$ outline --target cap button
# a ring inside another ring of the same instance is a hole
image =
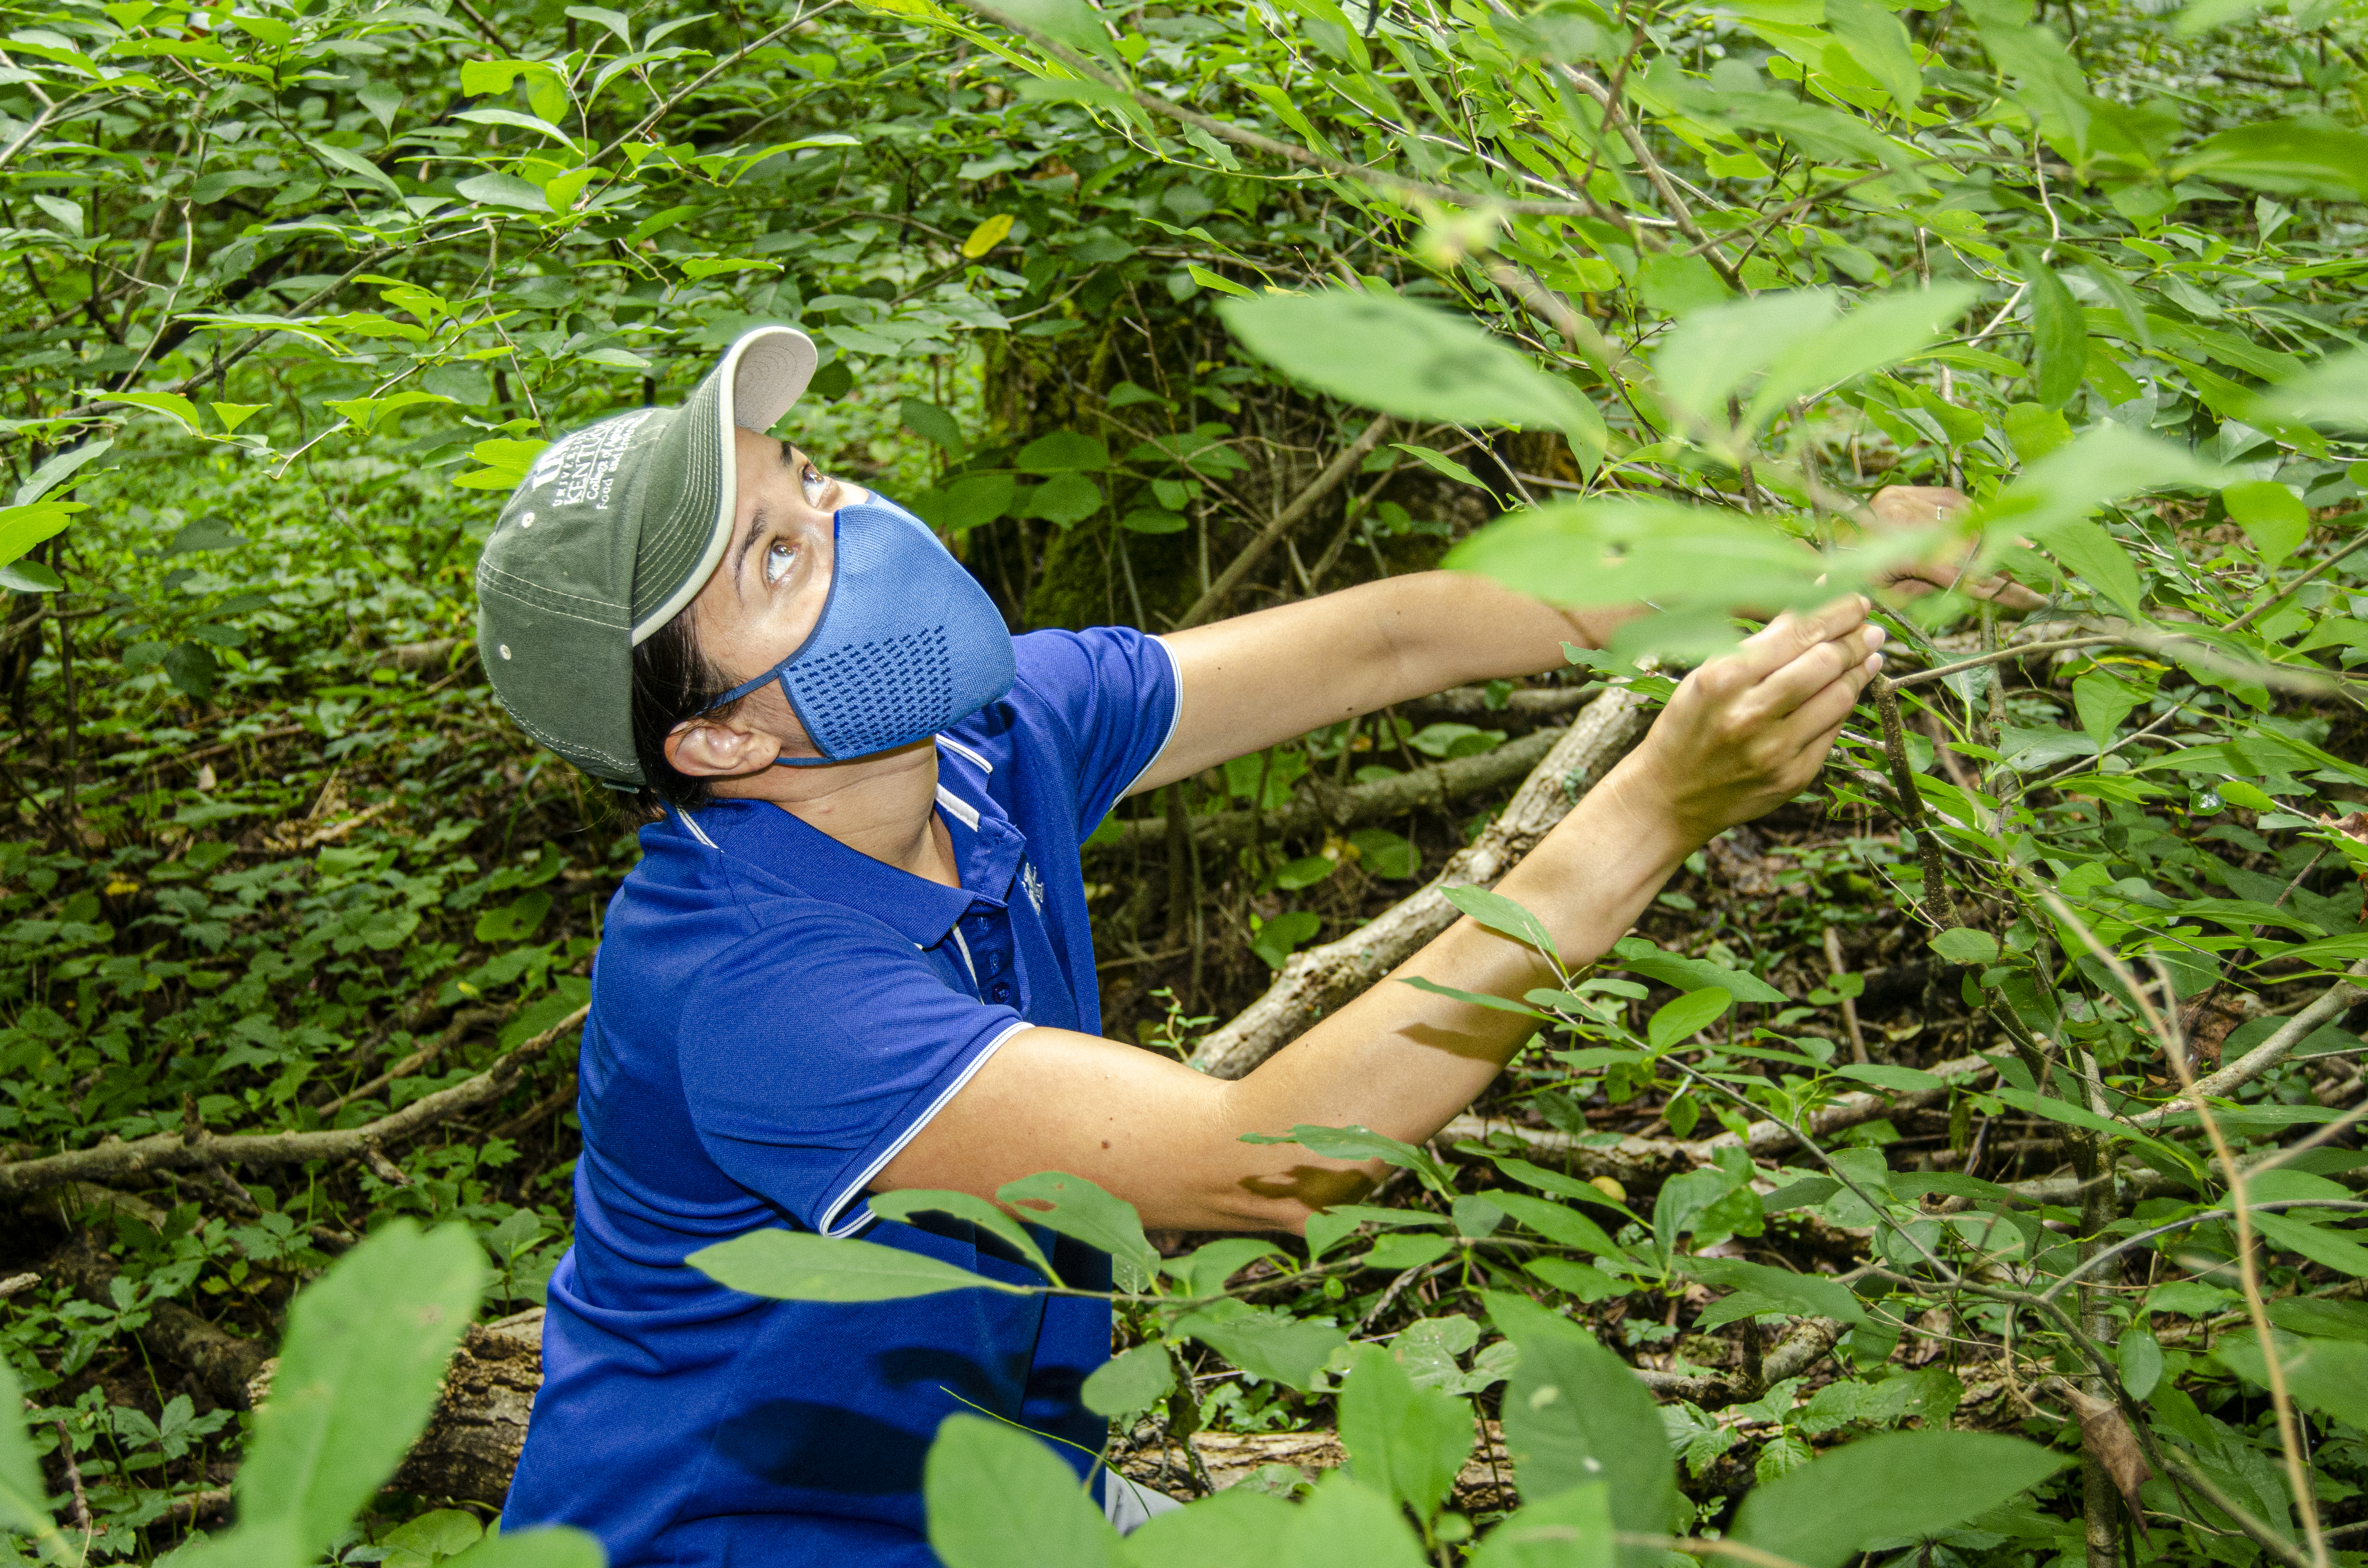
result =
[[[497,650],[499,656],[507,662],[512,658],[511,651],[507,644],[498,644]]]

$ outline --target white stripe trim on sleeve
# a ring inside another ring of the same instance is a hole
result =
[[[1143,777],[1152,770],[1173,740],[1180,721],[1184,692],[1180,662],[1172,647],[1162,637],[1153,636],[1149,640],[1160,648],[1169,663],[1174,681],[1174,698],[1167,732],[1151,758],[1118,795],[1121,800],[1132,794]]]
[[[1026,1019],[1016,1019],[975,1055],[952,1083],[947,1085],[923,1113],[900,1133],[895,1142],[842,1190],[822,1212],[817,1229],[824,1236],[835,1239],[851,1235],[867,1227],[874,1220],[867,1209],[843,1225],[836,1224],[841,1213],[852,1205],[860,1205],[870,1182],[914,1139],[1007,1041],[1019,1032],[1037,1027]]]

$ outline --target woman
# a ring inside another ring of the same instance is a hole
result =
[[[681,1264],[698,1248],[764,1226],[856,1235],[1019,1282],[1034,1277],[962,1224],[871,1221],[865,1194],[921,1187],[982,1193],[1043,1169],[1079,1174],[1133,1203],[1151,1227],[1286,1232],[1371,1183],[1378,1170],[1240,1138],[1314,1122],[1425,1140],[1482,1091],[1530,1031],[1517,1017],[1400,984],[1380,984],[1235,1083],[1101,1038],[1078,843],[1119,800],[1330,723],[1457,684],[1561,668],[1565,639],[1600,646],[1619,615],[1560,613],[1481,581],[1440,573],[1390,580],[1158,639],[1123,629],[1009,637],[986,596],[909,513],[831,479],[769,436],[814,369],[810,341],[778,326],[741,337],[680,410],[636,410],[551,448],[505,509],[480,565],[481,643],[499,697],[529,734],[659,812],[607,917],[582,1049],[576,1243],[550,1282],[542,1389],[505,1518],[589,1528],[619,1564],[927,1564],[920,1460],[939,1421],[967,1403],[1076,1444],[1081,1471],[1105,1434],[1076,1392],[1110,1352],[1110,1312],[1098,1302],[969,1291],[848,1307],[742,1297]],[[1806,618],[1784,618],[1686,679],[1644,740],[1502,883],[1579,963],[1608,949],[1690,851],[1805,787],[1878,661],[1883,636],[1855,597]],[[1400,971],[1469,991],[1515,997],[1552,978],[1532,951],[1461,921]],[[1108,1259],[1042,1233],[1065,1278],[1107,1280]]]

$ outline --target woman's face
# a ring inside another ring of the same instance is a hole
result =
[[[690,606],[697,640],[706,657],[736,685],[793,655],[814,631],[827,602],[834,562],[834,515],[840,507],[864,501],[868,493],[824,476],[803,453],[774,437],[735,429],[736,512],[732,534],[716,571]],[[776,683],[754,691],[734,712],[733,722],[779,737],[786,756],[818,756]]]

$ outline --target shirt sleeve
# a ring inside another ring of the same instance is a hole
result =
[[[1045,707],[1050,723],[1068,749],[1078,806],[1077,831],[1081,837],[1091,831],[1167,746],[1180,711],[1178,665],[1165,642],[1130,627],[1038,631],[1014,640],[1019,678]]]
[[[919,1132],[1008,1037],[1030,1026],[1011,1008],[979,1002],[943,983],[924,955],[882,925],[855,917],[818,921],[825,929],[791,931],[771,927],[722,955],[703,979],[697,1014],[682,1022],[678,1060],[692,1124],[706,1153],[732,1178],[823,1235],[847,1235],[870,1222],[863,1194],[879,1171]]]

